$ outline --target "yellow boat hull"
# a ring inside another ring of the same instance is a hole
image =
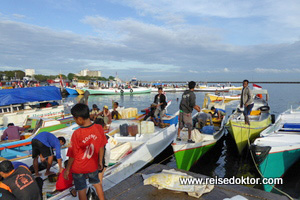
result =
[[[79,95],[83,95],[84,94],[84,90],[78,89],[75,90],[77,91]]]
[[[238,96],[231,96],[233,97],[228,96],[224,96],[212,95],[208,95],[210,99],[211,102],[218,101],[220,101],[225,100],[223,101],[228,102],[234,100],[238,100],[241,98]]]
[[[269,117],[261,121],[251,121],[250,119],[250,126],[246,125],[244,121],[230,120],[229,121],[227,125],[228,129],[235,141],[239,154],[242,154],[243,149],[247,146],[248,142],[248,137],[250,143],[259,136],[260,132],[264,130],[266,128],[271,124],[271,114]]]

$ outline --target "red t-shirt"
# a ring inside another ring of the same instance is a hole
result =
[[[69,180],[66,180],[63,175],[64,175],[65,168],[64,170],[63,168],[63,171],[59,174],[56,184],[56,190],[61,191],[71,187],[72,186],[74,185],[72,183],[73,181],[72,173],[69,173],[69,177],[68,175]]]
[[[98,124],[93,124],[87,127],[82,127],[74,131],[74,132],[71,138],[71,145],[68,149],[67,156],[74,158],[74,161],[71,169],[72,173],[80,174],[84,174],[94,172],[98,169],[99,159],[99,149],[105,146],[107,142],[102,126]]]

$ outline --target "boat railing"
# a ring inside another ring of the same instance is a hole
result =
[[[0,113],[14,113],[12,112],[16,111],[22,110],[22,105],[20,104],[15,104],[17,105],[2,106],[0,108]]]

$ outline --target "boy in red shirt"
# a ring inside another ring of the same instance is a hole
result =
[[[68,150],[67,156],[69,157],[69,161],[66,169],[64,173],[64,178],[68,180],[68,176],[71,169],[74,182],[75,188],[78,192],[79,200],[87,200],[86,193],[87,186],[86,183],[86,177],[90,178],[88,183],[93,184],[100,199],[100,200],[104,199],[104,193],[100,181],[98,177],[98,169],[103,169],[103,163],[104,147],[107,142],[104,132],[103,128],[99,124],[94,124],[90,121],[89,114],[89,109],[87,105],[79,103],[74,106],[71,110],[71,114],[73,115],[74,119],[79,126],[81,126],[79,129],[75,130],[71,138],[71,145]]]

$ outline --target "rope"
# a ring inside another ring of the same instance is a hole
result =
[[[251,157],[256,169],[260,175],[264,180],[265,177],[264,176],[259,169],[256,162],[252,151],[250,149],[250,153]],[[272,188],[276,190],[282,194],[286,196],[291,200],[293,200],[293,199],[290,195],[275,187],[275,185],[270,185]],[[247,130],[249,130],[248,133],[248,144],[250,148],[250,136],[249,138],[250,134],[250,129]]]

